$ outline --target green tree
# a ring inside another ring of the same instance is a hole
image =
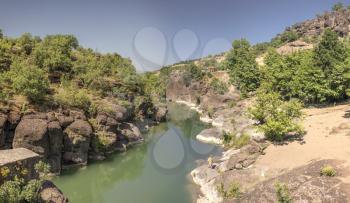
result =
[[[28,64],[23,62],[16,62],[12,66],[9,75],[12,84],[12,88],[16,91],[15,92],[23,95],[27,97],[30,101],[37,102],[42,101],[46,95],[49,87],[49,82],[46,76],[44,71],[40,69],[33,65]]]
[[[35,48],[34,52],[34,56],[36,63],[39,67],[43,68],[50,73],[59,72],[70,72],[72,67],[72,59],[71,61],[72,54],[72,50],[78,48],[78,41],[74,36],[70,35],[51,35],[44,38],[40,45]]]
[[[251,117],[259,122],[258,128],[262,131],[267,139],[274,141],[283,141],[289,133],[293,133],[297,135],[301,135],[303,131],[301,127],[298,122],[302,115],[301,108],[302,108],[302,104],[296,100],[287,101],[283,101],[278,93],[266,91],[265,89],[260,89],[258,92],[255,103],[249,110]]]
[[[245,38],[240,40],[235,40],[233,43],[233,49],[228,53],[227,60],[227,69],[229,69],[231,78],[234,83],[240,90],[244,94],[251,92],[255,90],[259,87],[260,81],[260,72],[257,64],[255,60],[255,56],[254,52],[249,43]]]
[[[332,8],[333,11],[338,11],[344,8],[343,4],[341,2],[337,2],[339,3],[334,4]]]
[[[337,33],[336,33],[330,29],[326,29],[323,34],[321,40],[315,48],[314,51],[314,59],[315,65],[319,67],[324,71],[326,75],[330,74],[335,65],[339,63],[344,62],[345,60],[348,56],[346,49],[344,45],[338,38],[338,37]]]

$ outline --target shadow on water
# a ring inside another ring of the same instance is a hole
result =
[[[196,166],[196,160],[205,159],[211,154],[220,152],[215,146],[198,142],[195,137],[200,131],[208,126],[199,121],[198,114],[182,106],[176,105],[169,105],[169,117],[168,121],[152,128],[146,135],[146,143],[133,147],[125,153],[116,154],[104,161],[95,162],[83,169],[67,170],[59,177],[53,180],[63,191],[73,203],[113,203],[117,202],[130,203],[140,202],[147,203],[182,203],[191,202],[191,196],[186,186],[190,183],[187,178],[188,173]]]

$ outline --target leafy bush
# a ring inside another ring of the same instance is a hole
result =
[[[294,133],[298,135],[302,135],[303,131],[297,120],[301,118],[302,114],[301,110],[302,106],[301,103],[295,100],[289,101],[281,101],[279,93],[261,91],[261,89],[258,94],[255,102],[253,106],[249,110],[251,117],[259,122],[258,128],[264,133],[267,139],[274,141],[283,141],[286,135],[290,133]]]
[[[30,203],[34,203],[38,202],[39,197],[38,196],[38,192],[42,184],[42,180],[38,180],[32,179],[34,180],[30,180],[22,189],[21,194],[21,198],[25,200],[26,202]]]
[[[32,65],[26,66],[28,64],[24,63],[16,62],[12,66],[8,76],[10,81],[11,81],[11,85],[15,92],[23,95],[27,97],[31,101],[35,102],[42,101],[46,95],[48,91],[49,87],[49,82],[46,76],[44,71]]]
[[[320,171],[321,176],[324,176],[333,177],[337,174],[336,173],[335,169],[331,166],[324,166]]]
[[[40,67],[46,70],[50,73],[54,73],[55,71],[66,72],[70,72],[73,64],[71,59],[72,55],[72,50],[78,47],[78,41],[74,36],[70,35],[50,35],[45,37],[42,43],[39,44],[34,50],[34,56],[36,64]]]
[[[22,190],[21,186],[21,182],[17,181],[5,181],[0,187],[0,202],[4,202],[15,203],[21,202],[22,198],[21,197],[21,190]]]
[[[58,93],[54,96],[55,101],[59,104],[63,106],[73,107],[80,108],[86,111],[88,111],[91,104],[91,101],[85,89],[77,89],[71,86],[67,86],[69,87],[64,87],[60,89]]]
[[[290,203],[292,202],[292,198],[290,196],[289,190],[286,184],[278,182],[275,185],[276,194],[277,198],[277,202],[280,203]]]
[[[334,4],[332,8],[333,11],[338,11],[344,8],[344,6],[341,2],[337,2],[339,3]]]
[[[226,190],[225,190],[224,185],[225,184],[221,183],[217,186],[217,191],[225,198],[236,198],[240,196],[241,194],[240,187],[238,183],[236,182],[234,182],[230,184],[228,189]]]
[[[228,92],[228,88],[227,85],[216,78],[214,78],[210,83],[210,85],[216,93],[223,95],[224,94],[227,92]]]

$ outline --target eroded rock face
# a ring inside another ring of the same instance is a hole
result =
[[[69,202],[68,198],[65,197],[60,189],[57,188],[55,184],[50,181],[47,180],[43,182],[38,192],[39,194],[39,202],[42,203],[48,203],[46,202],[53,203],[67,203]]]
[[[89,146],[90,146],[90,142],[92,134],[92,129],[90,125],[87,121],[81,120],[76,120],[64,130],[64,150],[63,159],[64,163],[70,165],[70,164],[75,165],[85,165],[87,162]]]
[[[350,30],[349,24],[350,18],[350,13],[348,9],[341,9],[338,11],[328,12],[323,15],[317,17],[317,18],[293,25],[293,26],[286,29],[288,31],[292,30],[296,32],[301,36],[313,36],[322,34],[323,32],[326,28],[330,28],[335,31],[341,36],[347,36]]]

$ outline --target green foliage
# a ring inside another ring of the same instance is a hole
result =
[[[0,36],[0,73],[6,71],[10,69],[10,66],[12,62],[12,58],[11,49],[12,45],[11,42],[5,39],[2,39]]]
[[[231,79],[243,94],[246,94],[255,90],[259,87],[260,81],[260,72],[257,64],[255,60],[255,56],[254,51],[251,47],[249,42],[244,39],[239,40],[235,40],[233,43],[233,49],[228,53],[226,61],[227,68],[230,72]]]
[[[145,73],[143,76],[144,90],[146,94],[151,96],[153,100],[157,99],[160,100],[164,100],[166,95],[166,82],[164,78],[161,78],[160,74],[154,73]]]
[[[290,133],[294,133],[298,135],[301,135],[303,131],[297,120],[301,118],[302,114],[301,110],[302,106],[300,102],[296,101],[297,100],[285,101],[281,100],[280,95],[274,92],[267,92],[260,90],[257,95],[256,101],[253,106],[249,108],[249,112],[252,118],[259,122],[258,128],[264,133],[267,139],[275,141],[283,141],[286,135]]]
[[[42,161],[39,161],[39,162],[35,164],[34,168],[39,175],[40,173],[40,176],[45,178],[46,177],[47,177],[50,172],[51,168],[51,166],[49,164]]]
[[[348,53],[344,44],[338,39],[338,35],[333,31],[329,29],[326,29],[323,34],[321,40],[315,48],[314,51],[314,58],[315,64],[325,72],[326,76],[332,73],[332,69],[338,64],[345,61],[345,60],[348,56]]]
[[[299,36],[295,31],[287,31],[283,33],[282,34],[280,37],[280,38],[283,43],[287,42],[291,42],[296,40],[300,37]]]
[[[30,203],[36,203],[39,201],[38,192],[42,184],[42,180],[38,180],[32,179],[34,180],[30,180],[27,184],[23,186],[21,193],[21,198],[27,202]]]
[[[4,75],[5,79],[6,77],[10,83],[12,88],[16,93],[21,94],[27,97],[30,101],[37,102],[42,101],[46,95],[48,91],[49,87],[49,82],[46,76],[44,71],[32,65],[22,62],[15,61],[11,66],[11,70]]]
[[[289,190],[286,184],[278,182],[276,182],[275,187],[276,192],[277,200],[278,203],[290,203],[292,202],[292,198],[290,196]]]
[[[0,187],[0,202],[17,203],[21,202],[22,198],[21,197],[21,190],[22,190],[21,186],[22,186],[21,182],[17,181],[5,181]]]
[[[240,196],[241,194],[240,187],[238,183],[236,182],[234,182],[230,184],[228,189],[226,190],[225,191],[224,185],[225,184],[221,183],[217,186],[217,190],[225,199],[230,198],[236,198]]]
[[[334,4],[332,8],[333,11],[338,11],[344,8],[344,6],[341,2],[337,2],[339,3]]]
[[[50,35],[45,37],[42,43],[39,44],[34,50],[34,58],[37,65],[50,73],[59,72],[70,72],[72,67],[72,59],[71,61],[72,54],[72,50],[78,47],[78,41],[74,36],[70,35]]]
[[[71,86],[63,86],[59,91],[54,97],[55,101],[62,106],[80,108],[86,111],[88,111],[91,104],[91,101],[85,89],[80,89],[73,87],[75,86],[69,85]]]
[[[216,78],[214,78],[210,83],[211,88],[217,93],[222,95],[226,93],[227,91],[228,93],[228,86],[223,82],[222,82]]]
[[[313,51],[303,51],[284,56],[280,55],[274,50],[269,50],[265,60],[266,66],[262,70],[263,83],[265,84],[266,88],[280,93],[283,99],[297,98],[306,103],[319,103],[342,100],[347,97],[346,92],[349,86],[350,82],[346,75],[350,70],[349,46],[344,42],[340,41],[335,33],[327,29],[320,42]]]
[[[337,174],[336,173],[335,169],[331,166],[324,166],[320,171],[321,176],[324,176],[333,177]]]

